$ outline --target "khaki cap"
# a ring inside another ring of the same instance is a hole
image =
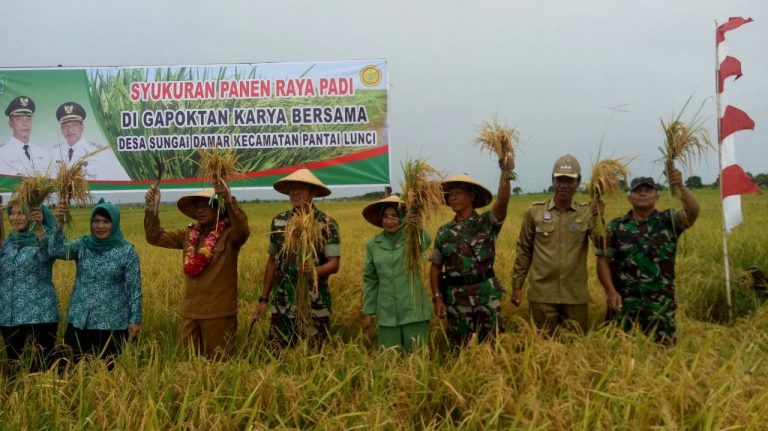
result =
[[[399,208],[403,203],[398,195],[392,195],[367,205],[362,212],[363,217],[371,224],[378,227],[383,227],[382,219],[383,214],[382,211],[385,206],[394,205]]]
[[[581,172],[580,165],[576,158],[570,154],[567,154],[562,156],[555,162],[552,173],[552,177],[564,176],[572,178],[577,178],[581,176]]]
[[[177,206],[180,211],[187,216],[191,218],[195,219],[195,214],[196,208],[194,203],[201,198],[204,198],[210,200],[215,194],[214,188],[208,188],[197,192],[187,195],[181,197],[177,202]]]
[[[466,174],[462,174],[445,179],[442,183],[445,204],[448,205],[448,190],[453,187],[460,185],[466,185],[475,190],[476,194],[473,204],[474,208],[480,208],[490,204],[493,198],[492,193],[478,182]]]
[[[325,186],[311,171],[305,168],[302,168],[287,176],[277,181],[273,184],[273,188],[280,193],[288,195],[289,194],[288,190],[290,183],[303,183],[313,187],[316,191],[313,197],[324,197],[330,195],[331,193],[330,189]]]

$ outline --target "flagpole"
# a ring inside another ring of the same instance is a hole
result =
[[[715,20],[715,34],[716,38],[715,45],[715,79],[717,119],[718,154],[719,176],[719,184],[721,199],[721,211],[723,244],[723,254],[727,301],[729,321],[733,323],[733,313],[732,296],[730,274],[729,255],[724,203],[723,200],[723,184],[722,171],[723,173],[722,159],[721,118],[721,101],[719,84],[720,80],[720,76],[719,45],[717,39],[718,24]]]

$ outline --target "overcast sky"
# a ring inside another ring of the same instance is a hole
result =
[[[29,1],[5,5],[0,23],[0,38],[4,41],[0,67],[47,66],[97,66],[282,62],[387,58],[390,78],[389,99],[392,177],[394,185],[400,182],[400,162],[408,155],[423,156],[446,174],[468,173],[495,190],[496,163],[470,144],[480,123],[493,119],[518,129],[526,142],[517,159],[518,185],[533,192],[548,186],[553,162],[560,154],[573,153],[587,173],[604,131],[603,156],[637,156],[630,167],[634,175],[660,175],[660,167],[655,164],[663,138],[658,119],[676,114],[692,93],[694,108],[705,102],[703,112],[715,140],[714,21],[723,22],[730,16],[752,17],[756,21],[727,34],[731,55],[742,61],[744,77],[725,83],[730,103],[748,113],[757,124],[755,131],[736,133],[737,157],[746,171],[768,172],[768,0],[715,0],[447,1],[352,0],[336,1],[130,1],[57,1],[53,2]],[[708,162],[695,166],[692,173],[710,184],[717,176],[717,155],[712,151]],[[361,192],[347,189],[334,194],[349,195]],[[610,107],[620,107],[624,112],[612,112]]]

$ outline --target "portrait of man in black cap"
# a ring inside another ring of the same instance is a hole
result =
[[[86,117],[86,112],[82,105],[75,102],[66,102],[59,106],[56,112],[56,117],[60,126],[61,133],[66,141],[55,146],[52,151],[51,158],[58,165],[62,160],[70,166],[82,158],[91,154],[87,160],[86,171],[88,179],[105,180],[131,180],[110,147],[101,151],[102,146],[84,139],[84,121]]]
[[[50,164],[50,158],[47,151],[38,145],[32,143],[30,139],[32,128],[32,118],[35,111],[35,103],[29,96],[19,96],[11,100],[5,111],[12,134],[11,138],[0,145],[0,174],[19,176],[47,170]]]

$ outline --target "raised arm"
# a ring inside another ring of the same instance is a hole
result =
[[[511,178],[508,172],[511,172],[514,168],[514,161],[510,159],[505,162],[499,159],[499,166],[501,170],[501,174],[498,187],[497,198],[492,208],[492,213],[498,222],[502,222],[506,217],[508,210],[508,205],[511,193],[511,188],[510,184]]]
[[[250,235],[250,230],[247,216],[240,206],[235,198],[231,194],[229,189],[223,181],[215,183],[215,190],[217,194],[223,198],[230,220],[232,228],[231,234],[233,239],[233,244],[238,247],[244,245]]]
[[[145,235],[146,239],[149,244],[161,247],[175,249],[179,249],[183,248],[184,242],[184,230],[180,230],[173,232],[167,232],[162,228],[157,210],[160,200],[161,195],[160,190],[152,185],[148,190],[145,196],[146,205],[144,223]]]
[[[684,185],[682,173],[678,169],[674,169],[669,173],[668,180],[671,187],[677,187],[680,193],[681,209],[679,215],[686,227],[692,227],[700,214],[700,204],[691,191]]]

